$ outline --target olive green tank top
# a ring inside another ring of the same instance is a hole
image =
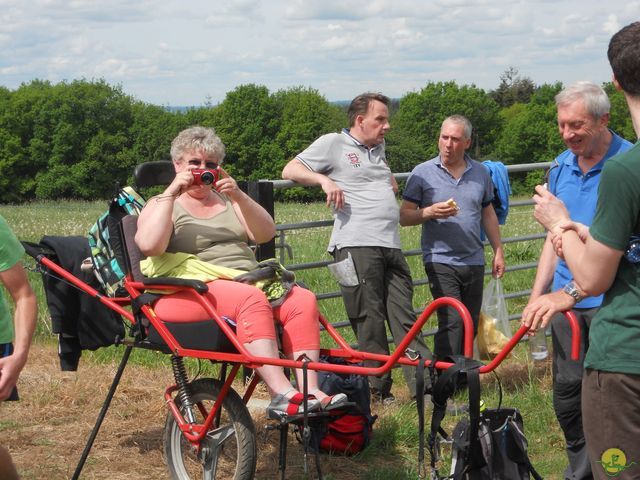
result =
[[[248,271],[256,267],[257,263],[254,254],[248,245],[248,237],[230,201],[226,198],[222,197],[225,201],[225,209],[210,218],[198,218],[191,215],[177,202],[175,202],[172,216],[174,227],[167,251],[172,253],[181,252],[195,254],[199,259],[216,265]]]

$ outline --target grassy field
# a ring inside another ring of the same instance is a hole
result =
[[[498,373],[502,383],[504,396],[503,405],[519,408],[523,415],[533,463],[545,478],[560,478],[565,463],[562,436],[554,416],[551,401],[551,375],[549,362],[530,362],[525,345],[521,345],[500,367]],[[395,370],[396,390],[400,401],[398,405],[376,412],[381,416],[376,425],[373,445],[362,454],[350,459],[344,468],[353,470],[352,475],[331,474],[330,478],[405,479],[416,477],[417,438],[415,405],[410,402],[402,388],[402,376]],[[0,205],[0,211],[21,240],[38,241],[44,235],[85,235],[91,225],[106,207],[104,202],[70,202],[38,203],[16,206]],[[329,235],[328,227],[288,231],[286,239],[293,252],[293,259],[285,258],[286,263],[299,263],[330,259],[325,250]],[[322,204],[277,204],[276,219],[279,224],[326,219],[330,217],[328,211]],[[541,232],[540,227],[533,221],[529,206],[512,209],[507,224],[501,229],[504,238]],[[512,243],[505,246],[507,266],[537,261],[541,241],[524,243]],[[337,287],[326,268],[298,272],[298,278],[317,294],[335,291]],[[30,272],[30,277],[36,289],[40,302],[38,329],[38,343],[54,348],[50,338],[50,325],[39,274]],[[506,292],[528,291],[536,271],[530,269],[508,273],[504,280]],[[83,361],[97,366],[112,362],[117,355],[112,347],[84,354]],[[321,301],[321,311],[332,321],[345,320],[341,299]],[[489,407],[496,406],[498,397],[497,381],[489,374],[483,377],[483,398]],[[140,352],[133,356],[133,363],[147,369],[162,365],[166,368],[166,359]],[[401,229],[403,249],[419,249],[419,227]],[[431,300],[426,285],[416,287],[414,303],[418,310]],[[425,278],[419,255],[408,258],[415,279]],[[508,301],[510,313],[515,314],[521,310],[526,301],[524,297]],[[450,431],[457,419],[448,416],[445,423]],[[5,423],[0,423],[0,431],[13,428]]]

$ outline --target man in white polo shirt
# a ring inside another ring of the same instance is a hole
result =
[[[395,342],[399,343],[414,323],[416,318],[412,303],[413,289],[409,267],[401,250],[399,234],[399,208],[396,198],[397,184],[386,161],[384,136],[389,129],[388,97],[375,93],[366,93],[354,98],[348,110],[350,128],[338,133],[323,135],[288,163],[283,170],[283,178],[292,180],[304,185],[319,185],[326,194],[327,206],[333,207],[334,225],[328,249],[337,262],[352,257],[358,279],[355,285],[340,285],[346,310],[361,350],[381,354],[389,354],[385,324],[388,323]],[[379,377],[369,377],[373,399],[387,403],[394,400],[391,390],[392,381],[390,372]],[[413,368],[402,368],[411,393],[415,397],[415,381]],[[413,340],[410,347],[424,356],[432,358],[423,340]],[[377,366],[379,362],[366,362],[367,366]]]

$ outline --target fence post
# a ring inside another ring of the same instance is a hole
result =
[[[275,219],[274,192],[274,187],[271,181],[260,180],[262,181],[244,181],[238,182],[241,189],[251,198],[258,203]],[[275,257],[276,253],[275,242],[275,238],[268,242],[257,246],[255,253],[257,260],[260,261]]]

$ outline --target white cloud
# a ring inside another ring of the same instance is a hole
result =
[[[348,37],[337,37],[333,36],[326,40],[322,44],[322,48],[331,50],[342,49],[349,47],[349,41]]]
[[[209,26],[219,28],[233,28],[247,26],[248,23],[259,22],[264,20],[261,10],[263,5],[257,0],[233,0],[225,4],[216,3],[211,5],[212,13],[206,17],[205,23]]]
[[[347,99],[366,89],[379,90],[396,97],[421,88],[428,81],[452,80],[489,89],[497,87],[500,74],[512,64],[536,83],[560,81],[567,83],[582,78],[606,82],[610,77],[605,51],[610,35],[637,17],[640,1],[610,0],[607,4],[574,0],[431,0],[423,3],[412,0],[372,0],[366,3],[343,0],[234,0],[223,2],[167,0],[163,2],[119,0],[105,2],[94,0],[0,0],[0,84],[12,88],[36,78],[54,80],[104,77],[106,81],[121,84],[124,91],[146,101],[162,104],[201,104],[209,95],[214,103],[223,99],[226,93],[245,82],[264,84],[271,90],[304,84],[317,89],[329,99]]]
[[[610,14],[605,21],[603,25],[603,31],[609,35],[612,35],[619,30],[620,30],[621,26],[620,26],[616,14]],[[640,9],[640,4],[639,7]]]

